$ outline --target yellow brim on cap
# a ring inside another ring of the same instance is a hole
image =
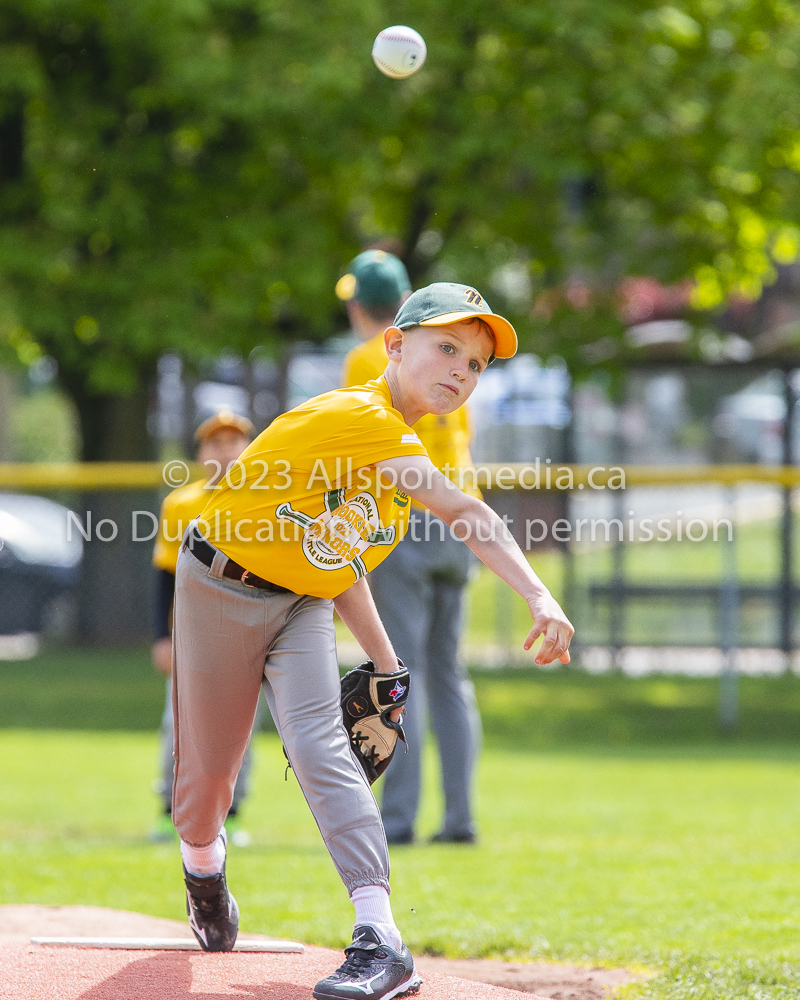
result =
[[[357,286],[357,280],[354,274],[347,273],[339,279],[335,287],[335,293],[340,301],[349,301],[354,297]]]
[[[427,320],[422,321],[419,325],[429,327],[441,326],[476,318],[486,323],[492,330],[495,340],[495,357],[502,359],[509,358],[515,355],[518,347],[518,342],[515,330],[509,321],[495,313],[475,312],[452,312]]]

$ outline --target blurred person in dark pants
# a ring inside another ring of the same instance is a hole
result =
[[[446,814],[435,841],[473,843],[476,835],[472,804],[474,770],[480,748],[482,731],[473,686],[459,656],[465,592],[475,560],[469,548],[451,532],[446,523],[413,501],[412,528],[390,556],[369,574],[368,582],[382,621],[394,647],[414,678],[403,724],[408,738],[408,753],[396,753],[384,776],[381,810],[388,843],[400,844],[413,842],[420,798],[422,759],[428,713],[438,742]],[[398,258],[382,250],[367,250],[353,260],[335,288],[338,297],[346,302],[352,329],[363,340],[345,358],[342,380],[343,387],[359,385],[381,376],[388,364],[383,335],[411,290],[406,268]],[[446,415],[426,415],[412,426],[436,467],[451,477],[472,464],[469,446],[471,433],[467,408],[463,406]],[[479,497],[481,492],[464,485],[464,492]]]

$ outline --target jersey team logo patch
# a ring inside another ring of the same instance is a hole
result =
[[[397,701],[404,694],[406,690],[406,686],[401,685],[398,680],[389,694],[393,701]]]
[[[368,548],[374,545],[393,545],[396,532],[395,526],[381,527],[377,503],[372,494],[363,492],[346,501],[344,488],[325,493],[325,510],[314,518],[300,511],[295,511],[289,503],[280,504],[276,509],[276,515],[300,525],[305,529],[302,545],[303,553],[311,564],[324,571],[333,571],[349,565],[358,580],[369,572],[361,557]]]

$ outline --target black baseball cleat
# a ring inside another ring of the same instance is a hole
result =
[[[374,928],[369,925],[359,925],[354,931],[352,944],[345,949],[346,960],[334,973],[317,983],[312,996],[318,1000],[387,1000],[417,994],[422,981],[416,971],[413,958],[404,944],[399,952],[381,942]]]
[[[184,865],[184,879],[187,891],[186,902],[189,924],[202,949],[207,952],[227,952],[232,950],[237,938],[239,913],[237,903],[227,888],[224,864],[222,872],[216,875],[204,877],[188,873]]]

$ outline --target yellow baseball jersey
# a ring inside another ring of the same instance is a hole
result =
[[[183,535],[192,519],[198,516],[209,499],[211,491],[204,488],[205,480],[200,480],[173,490],[163,501],[160,515],[159,528],[155,544],[152,561],[155,568],[163,569],[175,574],[177,561]]]
[[[384,378],[360,386],[336,390],[316,397],[280,416],[252,442],[212,494],[199,520],[200,531],[225,554],[251,572],[296,593],[325,598],[335,598],[380,563],[401,539],[408,524],[409,497],[385,479],[379,484],[375,463],[392,458],[427,454],[423,444],[392,404],[390,390]]]
[[[422,441],[433,464],[447,475],[452,480],[458,482],[457,470],[472,467],[472,460],[469,448],[471,436],[469,412],[464,405],[446,415],[427,414],[413,425],[413,429]],[[376,378],[385,371],[388,362],[382,333],[352,349],[345,358],[342,375],[342,385],[347,386],[361,384]],[[464,477],[462,483],[465,494],[480,497],[482,493],[472,483],[473,477]]]

